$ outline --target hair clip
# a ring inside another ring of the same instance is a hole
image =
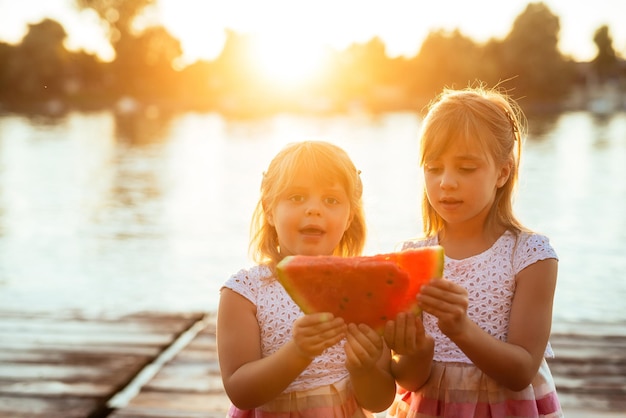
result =
[[[519,132],[518,126],[517,123],[514,118],[509,111],[505,110],[505,113],[510,124],[513,132],[514,134]]]

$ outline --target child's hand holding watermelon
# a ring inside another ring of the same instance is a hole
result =
[[[310,359],[314,358],[321,354],[324,350],[336,344],[345,337],[347,328],[343,319],[334,317],[331,313],[317,313],[303,316],[295,321],[293,327],[293,341],[299,354]]]
[[[425,332],[421,316],[416,315],[412,312],[402,312],[397,315],[395,321],[388,321],[385,327],[383,335],[386,343],[393,352],[394,360],[392,364],[392,370],[399,385],[408,390],[415,391],[428,379],[431,369],[430,365],[434,350],[434,339]],[[411,370],[411,379],[405,381],[403,371]]]
[[[346,338],[346,343],[344,347],[346,354],[346,365],[351,374],[357,374],[364,370],[366,370],[376,366],[378,359],[382,356],[382,352],[384,348],[383,340],[377,332],[370,327],[364,324],[356,324],[352,323],[348,325],[348,330]]]
[[[381,361],[386,364],[389,364],[389,359],[383,355],[389,351],[379,333],[368,325],[361,324],[349,323],[344,350],[346,354],[346,367],[350,374],[350,379],[356,391],[364,398],[372,399],[380,395],[380,389],[376,384],[385,380],[391,382],[390,377],[381,365]]]
[[[432,337],[425,333],[421,317],[411,312],[402,312],[397,315],[395,321],[389,321],[386,325],[384,331],[384,338],[388,346],[392,349],[395,354],[408,355],[421,353],[432,349],[434,345]]]

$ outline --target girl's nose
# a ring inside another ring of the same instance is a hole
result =
[[[441,177],[440,183],[440,187],[443,189],[451,189],[457,187],[457,181],[455,177],[452,173],[448,172],[444,172]]]
[[[319,216],[321,213],[319,207],[316,205],[309,205],[306,210],[306,212],[305,212],[307,216]]]

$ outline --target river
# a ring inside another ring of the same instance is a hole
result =
[[[110,112],[74,113],[54,118],[0,114],[0,311],[49,312],[114,315],[147,310],[168,312],[213,311],[217,307],[220,285],[229,275],[252,263],[247,256],[249,219],[257,198],[262,173],[275,153],[286,143],[304,139],[326,139],[346,148],[361,171],[369,232],[366,254],[392,251],[401,240],[420,235],[420,172],[417,165],[417,137],[421,121],[414,113],[391,113],[375,116],[360,114],[329,116],[280,115],[256,120],[228,120],[216,113],[188,113],[121,118]],[[548,235],[560,258],[554,320],[570,322],[626,322],[626,113],[600,118],[584,111],[529,119],[531,130],[525,144],[515,209],[526,226]]]

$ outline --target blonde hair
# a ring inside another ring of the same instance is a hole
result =
[[[323,141],[304,141],[287,145],[273,159],[263,177],[260,190],[260,197],[252,217],[250,251],[253,260],[261,264],[266,264],[272,268],[282,259],[276,229],[269,224],[267,214],[273,210],[277,203],[279,197],[290,184],[297,172],[303,170],[311,175],[315,181],[333,184],[337,182],[344,188],[349,199],[352,221],[342,237],[333,254],[343,256],[356,256],[361,254],[365,243],[366,229],[362,198],[362,185],[359,172],[346,152],[336,145]]]
[[[526,229],[517,219],[513,212],[513,196],[517,186],[522,144],[526,129],[526,120],[520,106],[504,92],[479,86],[459,90],[445,89],[430,105],[421,129],[420,140],[420,166],[424,165],[426,161],[438,158],[448,146],[459,140],[469,142],[477,141],[485,153],[491,156],[497,166],[510,165],[510,174],[505,184],[497,189],[495,200],[487,217],[485,225],[487,229],[498,226],[506,228],[516,234]],[[424,189],[422,204],[423,227],[426,236],[433,236],[444,230],[445,222],[432,206]]]

